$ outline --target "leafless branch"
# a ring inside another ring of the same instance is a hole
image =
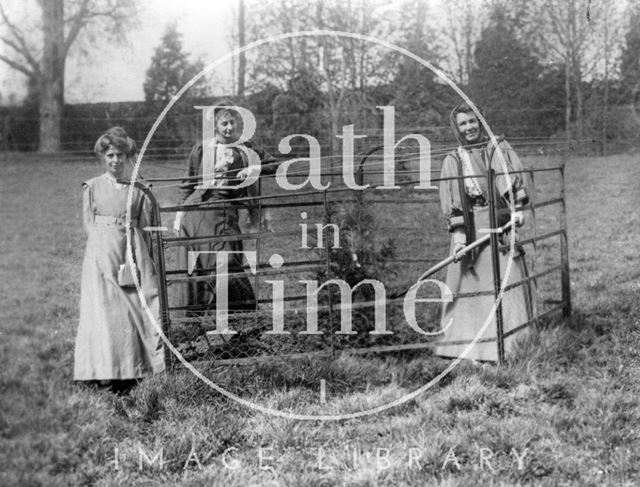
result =
[[[0,3],[0,17],[2,18],[3,22],[8,28],[15,41],[3,37],[2,41],[14,50],[25,59],[26,63],[30,66],[30,69],[23,66],[22,72],[28,71],[32,74],[38,72],[39,68],[39,64],[33,56],[28,46],[24,36],[20,29],[9,19],[2,5]],[[11,65],[15,68],[16,61],[14,60]]]
[[[8,65],[12,68],[24,74],[28,77],[31,78],[35,76],[35,73],[27,68],[23,65],[5,56],[0,54],[0,60]]]
[[[76,39],[82,28],[86,24],[89,0],[83,0],[76,14],[69,19],[69,30],[63,46],[63,56],[65,58],[71,46]]]
[[[558,42],[547,39],[546,41],[551,50],[560,53],[562,57],[566,56],[562,52],[559,46],[566,49],[568,44],[568,40],[564,32],[566,32],[566,28],[560,20],[551,2],[545,2],[545,6],[544,11],[549,19],[552,30],[556,37]]]

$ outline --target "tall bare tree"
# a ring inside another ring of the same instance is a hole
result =
[[[537,21],[531,27],[532,36],[536,40],[541,58],[548,62],[556,63],[564,66],[565,78],[565,130],[568,138],[573,136],[572,120],[575,120],[575,125],[577,129],[577,136],[582,136],[583,130],[583,110],[584,102],[583,83],[594,52],[590,43],[593,32],[587,17],[587,3],[580,0],[538,0],[533,2]]]
[[[307,36],[286,39],[262,46],[258,49],[247,53],[247,91],[257,91],[262,87],[270,85],[277,87],[282,92],[274,103],[284,116],[287,111],[296,116],[316,112],[314,124],[320,125],[325,122],[332,133],[339,133],[339,128],[345,123],[351,123],[366,110],[375,111],[375,104],[368,101],[368,93],[374,83],[380,83],[385,77],[386,66],[382,62],[381,50],[367,42],[354,38],[327,36]],[[379,8],[384,6],[383,0],[316,0],[312,2],[305,0],[284,0],[277,2],[247,2],[246,28],[248,41],[287,32],[322,29],[369,35],[385,38],[379,31],[383,18]],[[333,137],[328,142],[335,151],[339,141]],[[316,101],[319,92],[322,106],[318,107]]]
[[[619,65],[619,55],[622,50],[622,43],[624,20],[624,9],[620,8],[620,3],[615,0],[599,0],[600,4],[600,13],[599,17],[592,19],[599,34],[599,48],[602,58],[602,65],[598,74],[602,84],[602,110],[600,118],[602,122],[601,127],[602,149],[604,156],[607,152],[608,127],[610,102],[610,82],[612,77],[612,73],[616,72]]]
[[[246,57],[244,52],[240,52],[238,59],[238,83],[237,94],[238,98],[243,99],[245,94],[245,83],[246,61]],[[245,0],[239,0],[238,19],[238,41],[239,47],[245,46],[246,41],[245,18]]]
[[[623,11],[626,18],[624,24],[625,31],[623,44],[620,55],[620,77],[623,100],[633,100],[640,91],[640,56],[637,55],[640,50],[640,5],[637,3],[630,3]]]
[[[614,67],[615,53],[620,47],[619,33],[622,23],[620,2],[607,0],[532,0],[530,3],[536,22],[531,22],[529,36],[537,45],[540,58],[545,62],[562,66],[565,74],[565,130],[568,137],[585,135],[585,103],[587,96],[585,89],[587,82],[594,80],[604,80],[604,90],[607,94],[604,104],[608,104],[608,79]]]
[[[447,42],[449,51],[448,62],[448,70],[458,83],[466,86],[469,82],[469,76],[474,67],[473,53],[483,27],[488,17],[487,9],[481,4],[464,0],[447,0],[444,5],[446,16],[445,25],[441,30],[442,36]]]
[[[12,19],[4,6],[0,2],[0,41],[5,47],[5,52],[0,55],[0,60],[13,69],[25,75],[38,92],[40,126],[39,131],[39,152],[55,152],[60,150],[60,128],[64,98],[65,70],[66,61],[72,47],[84,33],[85,42],[110,39],[123,39],[130,20],[136,15],[135,0],[37,0],[42,19],[37,29],[42,33],[40,49],[33,40],[32,32],[27,33],[17,20]],[[100,36],[90,35],[99,30]]]

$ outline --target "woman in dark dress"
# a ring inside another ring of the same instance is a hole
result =
[[[232,236],[241,234],[239,222],[239,209],[250,201],[224,204],[220,201],[258,196],[259,181],[238,189],[239,184],[250,176],[260,172],[258,167],[249,163],[248,152],[233,144],[237,140],[238,114],[233,108],[219,107],[215,113],[214,120],[215,128],[214,137],[205,150],[210,151],[205,159],[202,143],[195,144],[188,158],[186,177],[180,186],[182,205],[214,205],[209,210],[179,212],[174,227],[180,237]],[[209,308],[216,305],[216,254],[202,253],[195,261],[195,267],[191,275],[200,276],[211,276],[209,280],[186,283],[180,294],[180,306],[202,305]],[[228,311],[249,310],[255,309],[255,295],[248,276],[228,277]],[[187,269],[189,264],[188,253],[194,251],[227,251],[242,252],[244,243],[239,239],[226,239],[217,242],[188,244],[179,249],[178,264],[180,269]],[[239,254],[229,254],[226,264],[228,273],[244,273],[243,256]],[[248,205],[250,219],[253,226],[259,228],[261,222],[256,205]],[[261,163],[271,159],[267,155],[243,144],[256,153]]]

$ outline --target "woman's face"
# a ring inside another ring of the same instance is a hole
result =
[[[235,141],[236,137],[236,121],[234,117],[227,113],[228,114],[222,114],[217,120],[215,124],[216,130],[216,137],[219,142],[226,143],[230,143]]]
[[[459,131],[463,136],[467,143],[472,143],[477,142],[480,136],[480,124],[475,114],[462,112],[456,115],[456,123]]]
[[[125,164],[128,160],[127,155],[122,151],[110,145],[102,156],[105,167],[108,173],[117,179],[122,177],[124,173]]]

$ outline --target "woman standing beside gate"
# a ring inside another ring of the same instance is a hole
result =
[[[489,195],[493,193],[498,216],[498,227],[510,221],[509,197],[513,195],[515,210],[521,217],[523,208],[528,202],[520,160],[510,145],[504,140],[498,140],[497,147],[490,141],[483,126],[470,106],[464,103],[454,108],[450,116],[451,127],[460,146],[445,157],[441,171],[440,196],[442,209],[446,217],[451,235],[451,254],[456,255],[461,249],[484,235],[480,231],[491,228]],[[477,335],[478,341],[463,357],[474,360],[498,361],[496,312],[484,332],[481,331],[495,304],[492,254],[490,245],[486,244],[469,252],[448,267],[446,283],[453,294],[453,301],[444,304],[440,326],[445,330],[435,349],[435,354],[448,357],[460,357]],[[503,330],[505,334],[530,320],[532,314],[530,285],[523,283],[505,292],[502,299]],[[509,278],[509,284],[520,281],[527,276],[523,253],[519,247],[514,253],[514,259]],[[502,280],[508,263],[507,252],[498,252],[498,260]],[[489,192],[488,177],[490,168],[495,171],[494,188]],[[505,351],[509,351],[515,335],[510,335],[504,342]],[[502,244],[509,242],[508,233],[502,236]],[[506,169],[501,162],[506,162]]]
[[[118,182],[123,176],[127,164],[136,152],[136,144],[121,127],[112,127],[97,140],[94,149],[104,166],[106,172],[85,182],[83,186],[83,221],[88,236],[82,269],[80,319],[75,346],[74,380],[79,381],[97,381],[110,386],[116,392],[126,392],[142,377],[163,371],[165,366],[161,338],[144,309],[139,294],[139,290],[153,315],[158,316],[158,296],[156,276],[149,252],[148,235],[143,229],[148,225],[149,203],[142,191]],[[127,239],[130,239],[135,267],[133,271],[126,259]],[[130,191],[134,193],[130,205],[128,200]],[[133,273],[137,274],[138,288]]]

